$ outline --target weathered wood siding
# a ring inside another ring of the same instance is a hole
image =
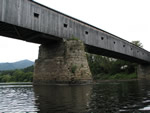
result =
[[[66,38],[67,39],[75,37],[80,39],[87,45],[93,46],[98,48],[102,48],[111,51],[115,51],[115,52],[123,54],[150,62],[150,56],[149,52],[144,50],[144,49],[137,47],[127,41],[124,40],[104,31],[87,24],[78,20],[63,14],[56,11],[43,6],[37,3],[33,2],[29,0],[0,0],[0,21],[19,26],[25,28],[32,29],[32,30],[40,32],[62,38]]]

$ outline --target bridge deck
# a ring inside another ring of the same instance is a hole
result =
[[[52,43],[63,38],[65,39],[78,38],[83,41],[88,48],[88,51],[92,53],[100,54],[117,58],[134,61],[140,63],[150,63],[150,54],[149,52],[130,43],[114,35],[93,26],[81,21],[49,8],[37,3],[30,0],[0,0],[0,35],[27,41],[31,42],[40,43]]]

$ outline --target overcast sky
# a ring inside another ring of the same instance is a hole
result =
[[[76,18],[86,22],[97,27],[109,32],[122,38],[129,41],[138,40],[141,42],[146,50],[150,51],[150,41],[149,43],[150,37],[150,0],[33,0],[35,1],[45,5],[59,11]],[[13,62],[18,60],[27,59],[34,61],[36,58],[37,60],[38,53],[38,49],[39,45],[16,40],[3,37],[0,37],[0,62]]]

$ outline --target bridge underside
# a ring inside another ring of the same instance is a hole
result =
[[[58,38],[57,38],[53,36],[44,34],[44,33],[37,32],[32,30],[20,27],[6,23],[2,22],[0,22],[0,35],[3,36],[12,38],[21,40],[25,41],[30,42],[41,44],[49,44],[54,43],[62,39]]]
[[[100,55],[114,58],[124,60],[131,62],[137,63],[140,64],[144,64],[142,65],[146,64],[150,64],[149,63],[140,59],[136,58],[130,56],[115,52],[116,51],[112,51],[101,48],[99,48],[92,46],[86,45],[86,51],[89,53],[96,54]]]
[[[31,42],[41,44],[53,44],[59,42],[57,41],[62,41],[62,39],[61,38],[50,35],[49,35],[35,31],[28,29],[24,28],[9,24],[2,22],[0,22],[0,35],[3,36],[17,39],[22,40],[29,42]],[[87,45],[85,43],[86,50],[85,48],[86,52],[88,52],[93,54],[97,54],[101,55],[115,58],[125,60],[132,62],[135,62],[141,64],[147,64],[147,62],[143,60],[133,57],[123,54],[115,52],[116,51],[112,51],[102,48],[98,48],[93,46]]]

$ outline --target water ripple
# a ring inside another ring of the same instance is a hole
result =
[[[1,102],[0,108],[0,112],[34,112],[38,110],[36,106],[35,105],[35,99],[33,90],[32,85],[9,85],[3,86],[5,85],[1,86],[0,87],[0,104]]]

